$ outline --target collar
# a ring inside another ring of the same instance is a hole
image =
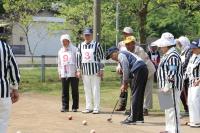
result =
[[[173,47],[169,49],[164,55],[164,56],[168,55],[172,52],[176,50],[175,47]]]
[[[86,43],[86,41],[83,42],[83,45],[86,45],[94,43],[94,40],[90,41],[92,42]]]

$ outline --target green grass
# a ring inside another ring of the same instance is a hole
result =
[[[25,92],[38,93],[47,95],[51,95],[60,96],[61,94],[61,82],[58,77],[57,70],[56,68],[46,68],[45,77],[46,82],[41,82],[41,69],[39,68],[22,68],[20,69],[21,77],[20,92],[24,93]],[[113,107],[115,103],[119,96],[120,90],[119,91],[120,85],[120,80],[119,75],[112,71],[116,70],[115,69],[115,66],[106,66],[104,76],[104,78],[101,84],[101,106],[104,107]],[[153,95],[153,107],[152,111],[156,111],[154,112],[160,111],[159,109],[159,105],[157,96],[156,92],[157,88],[157,84],[154,84]],[[84,104],[85,102],[83,86],[82,80],[80,80],[79,89],[80,99],[80,103]],[[129,103],[130,99],[129,101],[128,99],[128,105]]]

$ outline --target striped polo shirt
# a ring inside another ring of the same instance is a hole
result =
[[[86,43],[85,41],[80,44],[79,43],[76,59],[77,57],[77,69],[78,71],[81,70],[83,75],[93,75],[99,72],[101,68],[102,70],[103,68],[102,60],[104,59],[104,55],[103,50],[99,43],[98,43],[94,41],[89,42],[91,43]]]
[[[18,89],[18,85],[20,81],[20,77],[18,67],[15,60],[14,56],[10,48],[5,42],[1,41],[0,42],[0,71],[1,69],[0,76],[0,98],[5,98],[10,97],[10,85],[11,85],[16,89]]]
[[[189,61],[186,72],[186,77],[190,78],[189,79],[189,85],[190,87],[194,86],[193,83],[200,79],[200,54],[198,55],[193,54]]]
[[[178,53],[174,47],[173,47],[168,50],[168,51],[162,58],[160,63],[158,67],[157,74],[158,79],[159,83],[159,88],[164,88],[167,83],[171,83],[174,84],[175,88],[179,90],[181,90],[183,83],[183,73],[181,59]]]

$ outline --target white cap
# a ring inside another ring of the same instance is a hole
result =
[[[63,46],[63,40],[66,40],[64,39],[69,40],[70,44],[71,42],[71,40],[69,35],[67,34],[63,34],[65,35],[61,35],[60,40],[60,41]]]
[[[187,37],[183,36],[179,37],[177,40],[176,38],[176,43],[177,41],[183,46],[181,47],[185,47],[183,48],[190,46],[190,41]]]
[[[133,33],[133,29],[130,27],[125,27],[123,30],[124,33],[128,33],[129,34]]]
[[[154,45],[154,46],[163,47],[172,46],[176,44],[176,42],[173,35],[171,33],[167,32],[166,32],[162,34],[160,39],[159,39],[154,42],[153,42],[151,46]]]

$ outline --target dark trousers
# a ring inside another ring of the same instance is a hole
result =
[[[138,68],[134,74],[134,75],[131,81],[131,94],[132,98],[131,105],[131,112],[130,117],[131,117],[133,121],[140,121],[144,120],[143,115],[143,105],[144,97],[145,87],[147,82],[148,74],[148,70],[146,66],[141,66],[143,67]]]
[[[70,78],[65,79],[67,78],[63,78],[61,79],[62,83],[62,108],[65,109],[69,109],[69,84],[71,84],[72,100],[73,100],[72,109],[78,109],[79,107],[79,91],[78,87],[79,83],[79,79],[75,77],[68,77]]]
[[[181,93],[181,97],[180,97],[183,105],[184,107],[185,112],[188,112],[188,107],[187,103],[188,91],[189,83],[189,79],[185,79],[187,80],[184,80],[183,89]]]

